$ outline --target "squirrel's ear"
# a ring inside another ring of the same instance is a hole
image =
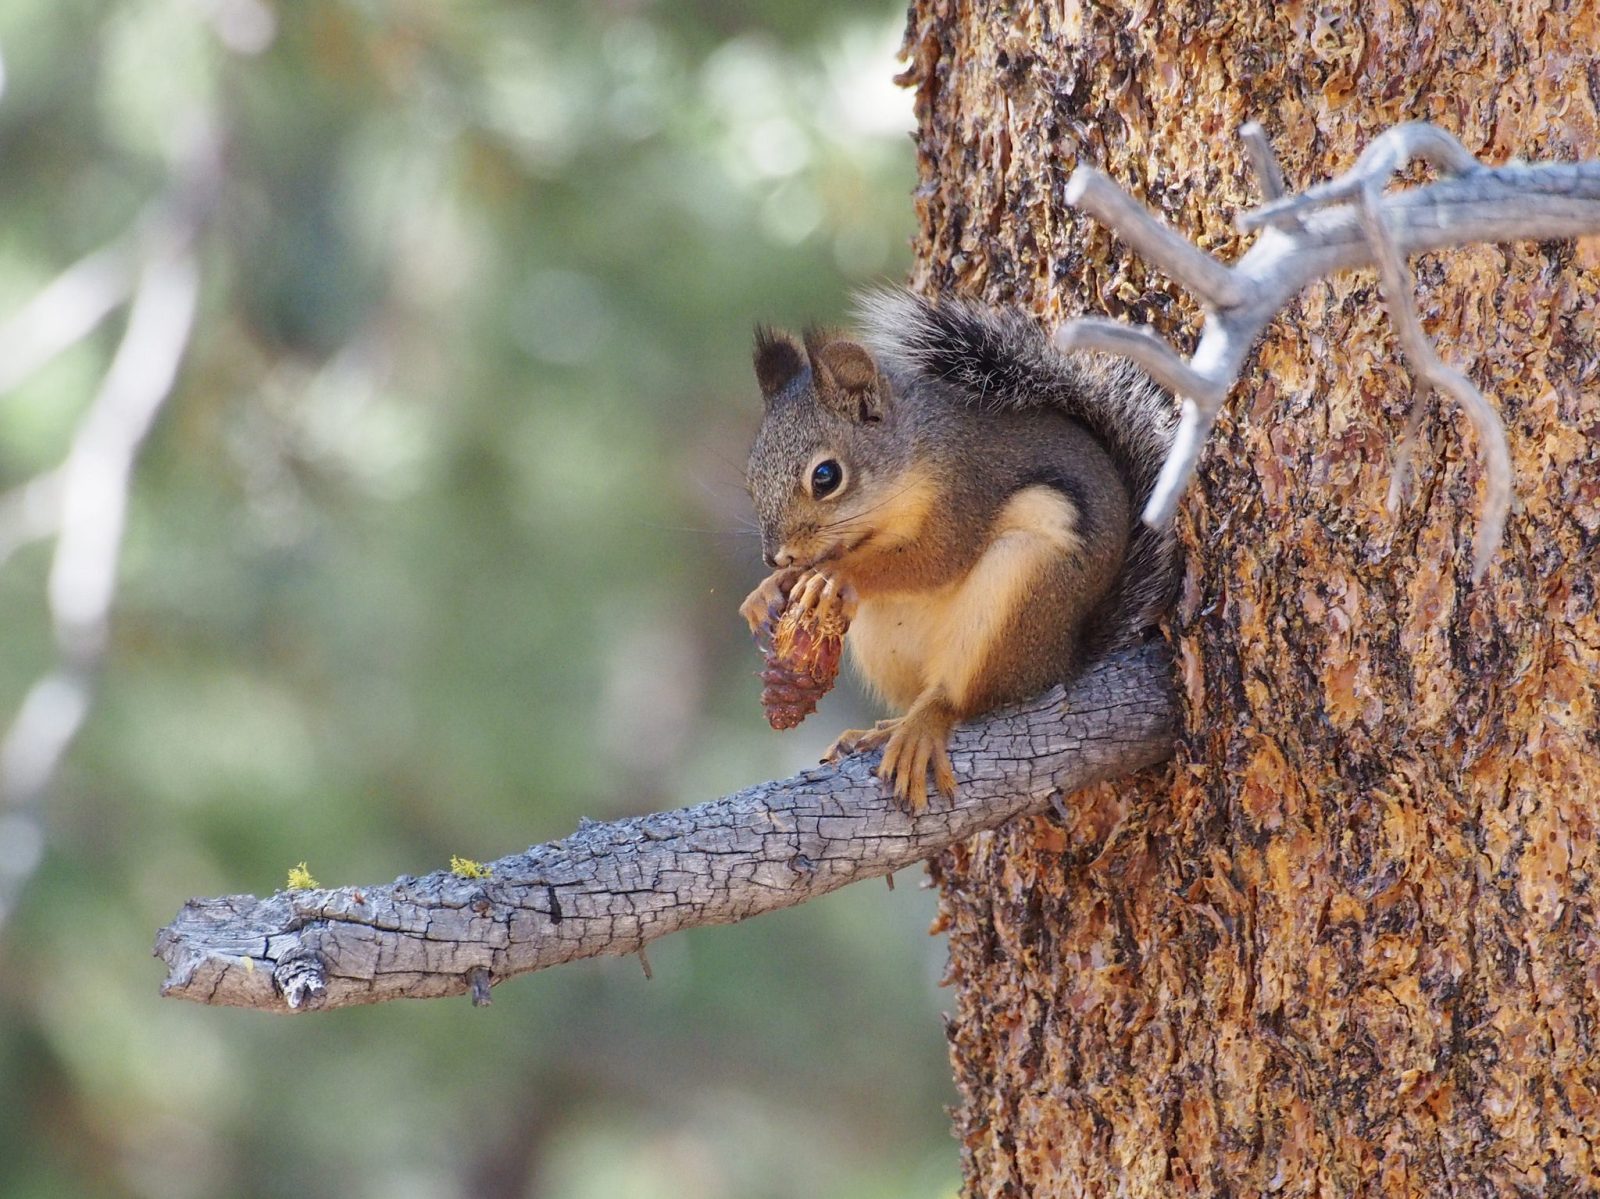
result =
[[[785,389],[804,368],[805,362],[801,347],[788,335],[759,324],[755,331],[753,362],[758,384],[764,397],[769,400]]]
[[[822,341],[819,337],[808,337],[806,346],[813,370],[819,401],[845,416],[864,422],[876,421],[882,418],[888,399],[888,384],[869,352],[860,344],[847,340]]]

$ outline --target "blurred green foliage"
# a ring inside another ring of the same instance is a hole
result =
[[[942,1109],[950,1087],[936,1012],[942,947],[923,935],[933,905],[915,886],[860,888],[742,926],[683,934],[652,947],[653,982],[631,960],[576,964],[497,987],[491,1009],[438,1000],[287,1020],[159,1001],[151,937],[188,895],[273,890],[302,858],[325,885],[378,881],[446,866],[453,853],[486,860],[596,819],[693,802],[803,766],[838,728],[868,715],[844,689],[798,734],[767,732],[736,604],[760,573],[742,488],[742,458],[757,412],[745,354],[752,321],[842,320],[850,286],[903,274],[912,222],[909,100],[890,84],[901,14],[886,4],[403,0],[6,0],[0,7],[0,314],[13,311],[68,264],[127,229],[168,186],[177,140],[198,120],[224,133],[227,183],[204,243],[202,313],[180,384],[138,467],[112,650],[98,704],[51,801],[46,859],[0,943],[0,1196],[197,1196],[923,1197],[953,1192],[957,1168]],[[0,492],[58,461],[116,342],[117,320],[0,401]],[[43,585],[50,547],[32,545],[0,571],[0,693],[9,711],[51,655]]]

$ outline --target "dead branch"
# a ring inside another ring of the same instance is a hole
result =
[[[59,470],[52,468],[19,485],[0,497],[0,569],[4,568],[12,555],[25,546],[53,535],[57,527],[59,516],[61,479]]]
[[[0,345],[15,351],[16,360],[0,371],[0,390],[11,386],[94,329],[125,297],[129,302],[128,322],[98,390],[81,418],[63,462],[0,497],[0,566],[21,545],[55,535],[48,584],[48,606],[58,661],[31,685],[0,741],[0,899],[0,927],[43,856],[43,804],[61,761],[87,716],[107,643],[133,466],[157,415],[172,392],[195,319],[200,278],[193,244],[215,193],[219,159],[213,138],[201,136],[181,164],[172,194],[137,230],[68,269],[0,330]]]
[[[49,578],[49,606],[60,662],[32,685],[0,742],[0,831],[13,848],[0,863],[0,924],[36,865],[43,850],[41,804],[57,768],[88,712],[97,668],[105,649],[133,461],[147,431],[170,390],[187,341],[198,290],[198,270],[186,248],[152,255],[135,292],[128,327],[100,391],[83,419],[62,467],[40,478],[39,486],[49,491],[57,540]]]
[[[1430,386],[1448,392],[1461,406],[1477,430],[1486,473],[1486,492],[1475,542],[1473,579],[1480,579],[1502,538],[1512,495],[1512,466],[1503,424],[1482,393],[1464,374],[1447,366],[1438,355],[1422,327],[1413,301],[1414,283],[1404,255],[1397,249],[1384,217],[1379,185],[1371,180],[1361,189],[1361,219],[1377,258],[1383,295],[1408,365],[1425,390],[1415,398],[1395,466],[1395,485],[1391,490],[1391,508],[1398,504],[1409,470],[1416,416]]]
[[[1241,130],[1267,203],[1238,217],[1241,230],[1262,230],[1260,240],[1233,266],[1228,268],[1169,228],[1098,170],[1080,166],[1069,181],[1067,199],[1108,226],[1201,300],[1206,316],[1194,355],[1187,360],[1149,331],[1098,318],[1075,319],[1056,333],[1062,349],[1102,351],[1130,358],[1183,401],[1176,440],[1142,516],[1152,527],[1169,522],[1216,418],[1256,341],[1269,322],[1309,283],[1335,271],[1379,265],[1384,294],[1411,368],[1422,384],[1446,391],[1462,405],[1478,432],[1486,477],[1486,495],[1475,542],[1473,578],[1480,578],[1500,541],[1511,497],[1511,469],[1503,425],[1485,398],[1461,373],[1444,366],[1428,341],[1415,311],[1406,255],[1463,244],[1575,237],[1600,233],[1600,162],[1484,167],[1453,136],[1427,123],[1407,123],[1378,136],[1346,174],[1294,196],[1284,196],[1282,173],[1258,124]],[[1442,177],[1436,182],[1385,196],[1381,190],[1396,172],[1417,158],[1431,164]],[[1391,500],[1399,498],[1410,437],[1404,440]]]
[[[1171,755],[1177,730],[1170,660],[1164,645],[1153,644],[1103,662],[1071,687],[958,730],[951,747],[961,786],[954,802],[937,797],[915,817],[895,807],[870,769],[877,755],[864,755],[696,806],[608,823],[584,822],[573,835],[491,863],[488,879],[467,879],[442,871],[385,885],[191,900],[158,936],[155,951],[170,970],[162,994],[207,1003],[283,1011],[333,1008],[396,999],[468,994],[481,1006],[493,982],[575,959],[640,952],[649,941],[684,928],[729,923],[803,902],[852,882],[891,873],[1021,814],[1042,811],[1065,793],[1163,761]]]
[[[89,335],[102,321],[131,295],[136,281],[138,258],[132,238],[124,236],[89,254],[59,274],[0,327],[0,394],[9,392],[77,342]]]

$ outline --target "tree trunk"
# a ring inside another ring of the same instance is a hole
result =
[[[1600,626],[1594,598],[1600,555],[1600,354],[1594,314],[1600,261],[1593,241],[1466,247],[1415,261],[1424,327],[1502,411],[1510,438],[1517,496],[1505,543],[1481,585],[1469,578],[1481,474],[1473,435],[1448,403],[1426,401],[1413,498],[1391,517],[1384,499],[1412,391],[1370,271],[1314,285],[1269,333],[1224,413],[1179,517],[1189,568],[1171,630],[1187,712],[1179,762],[1140,785],[1072,797],[1070,822],[1033,817],[979,837],[937,861],[956,1005],[949,1032],[960,1100],[955,1116],[969,1195],[1556,1195],[1600,1192],[1600,945],[1595,906],[1600,755]],[[1265,124],[1293,192],[1345,169],[1376,133],[1406,118],[1437,121],[1486,162],[1599,156],[1600,29],[1593,0],[1563,8],[1464,0],[1448,5],[1351,5],[1270,2],[1013,5],[914,0],[907,47],[919,103],[920,286],[1024,306],[1053,320],[1085,310],[1145,323],[1190,345],[1200,314],[1185,296],[1063,201],[1066,178],[1079,162],[1096,165],[1225,262],[1244,250],[1232,216],[1261,200],[1235,131],[1252,117]]]

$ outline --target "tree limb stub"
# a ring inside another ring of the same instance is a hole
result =
[[[1175,745],[1177,720],[1169,651],[1155,643],[1104,660],[1069,688],[956,730],[951,749],[961,786],[954,802],[935,796],[926,811],[912,816],[894,806],[871,771],[877,755],[863,755],[695,806],[607,823],[584,821],[573,835],[493,862],[489,879],[462,879],[445,870],[384,885],[191,900],[158,936],[155,951],[170,970],[161,993],[204,1003],[281,1011],[326,1009],[391,1000],[465,994],[486,1002],[488,983],[580,958],[635,953],[656,938],[685,928],[728,923],[804,902],[852,882],[891,873],[1019,815],[1044,811],[1059,795],[1165,761]]]

